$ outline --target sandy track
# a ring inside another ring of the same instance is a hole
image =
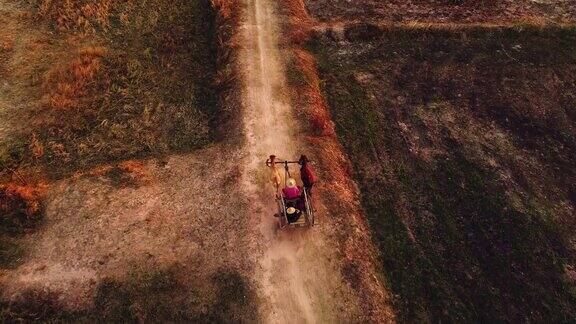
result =
[[[258,216],[255,222],[262,234],[259,244],[263,251],[256,279],[264,299],[262,308],[263,320],[271,323],[320,322],[349,322],[359,318],[359,308],[351,290],[342,279],[334,244],[329,235],[330,230],[320,225],[312,229],[277,233],[277,222],[273,215],[275,211],[273,186],[268,182],[269,175],[264,163],[269,154],[275,154],[281,158],[293,159],[305,152],[304,136],[299,130],[293,117],[282,58],[284,53],[278,45],[279,25],[273,1],[269,0],[245,0],[245,15],[242,25],[243,47],[240,54],[241,65],[244,75],[244,122],[249,156],[244,171],[244,184],[252,191],[254,214]]]

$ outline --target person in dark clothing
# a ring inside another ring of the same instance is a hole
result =
[[[302,215],[302,211],[294,207],[288,207],[286,210],[286,214],[288,222],[290,223],[294,223],[298,221]]]
[[[301,179],[304,185],[304,187],[309,195],[312,195],[312,189],[317,180],[315,175],[310,164],[310,162],[306,155],[301,155],[300,160],[299,158],[299,163],[301,166],[300,172],[301,174]]]

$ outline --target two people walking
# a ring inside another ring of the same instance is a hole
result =
[[[301,155],[301,156],[298,162],[300,166],[300,178],[305,189],[308,195],[312,195],[312,190],[317,180],[316,176],[311,165],[310,161],[306,155]],[[268,161],[268,163],[271,169],[271,180],[275,187],[279,189],[283,183],[281,174],[280,170],[276,167],[277,161],[276,162],[277,157],[275,155],[271,155]],[[295,187],[299,190],[296,186],[296,181],[292,178],[286,180],[286,189],[291,187]],[[295,190],[290,190],[291,192],[295,192]]]

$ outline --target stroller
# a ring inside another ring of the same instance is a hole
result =
[[[310,195],[305,188],[302,188],[300,196],[296,198],[286,198],[281,189],[278,185],[276,196],[276,200],[278,207],[278,212],[275,216],[279,218],[279,225],[280,229],[303,227],[310,227],[314,225],[314,211]],[[290,165],[299,164],[299,161],[281,161],[272,156],[266,162],[267,167],[274,167],[280,164],[284,166],[285,178],[284,186],[287,187],[287,182],[290,177],[291,179]]]

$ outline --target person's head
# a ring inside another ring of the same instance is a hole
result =
[[[300,164],[304,165],[308,163],[309,161],[306,155],[301,155],[301,156],[299,160]]]
[[[287,213],[287,214],[292,215],[296,213],[296,209],[294,207],[290,207],[286,209]]]
[[[296,180],[292,178],[289,178],[287,181],[287,187],[290,188],[295,188],[296,186]]]

